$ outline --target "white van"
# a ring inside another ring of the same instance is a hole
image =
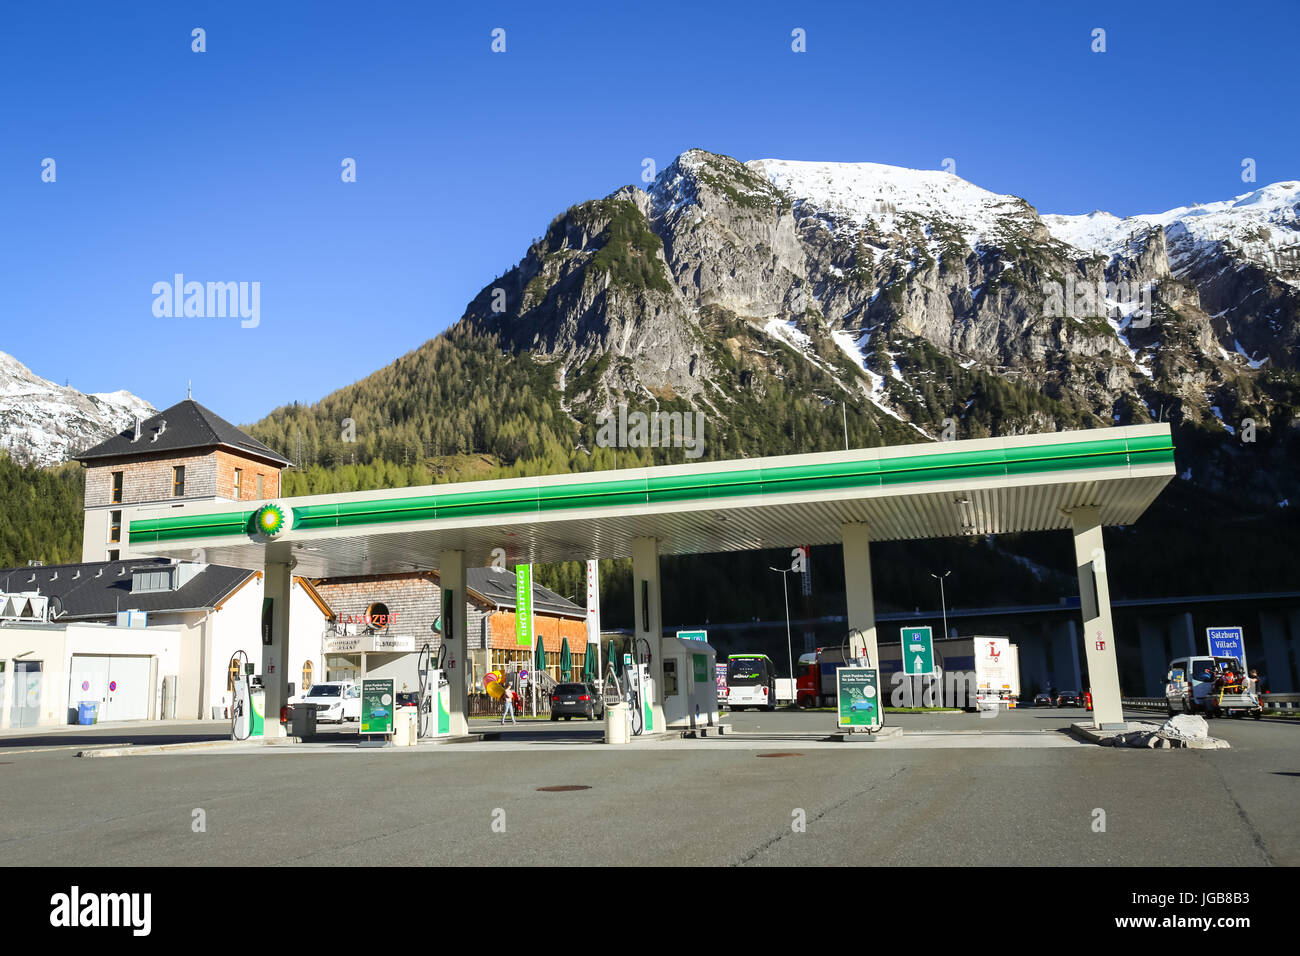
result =
[[[1229,714],[1234,717],[1249,714],[1257,720],[1263,715],[1257,695],[1251,693],[1242,693],[1232,688],[1244,688],[1244,675],[1242,666],[1236,658],[1205,656],[1175,659],[1169,666],[1165,693],[1168,713],[1203,713],[1207,718]],[[1231,673],[1235,679],[1228,685],[1215,679],[1225,673]]]
[[[359,721],[361,708],[361,688],[356,682],[344,680],[313,684],[308,693],[291,699],[290,704],[294,707],[311,707],[316,711],[317,721],[321,723],[330,722]]]

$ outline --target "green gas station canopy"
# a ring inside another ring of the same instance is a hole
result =
[[[296,574],[323,577],[436,569],[442,551],[464,550],[469,566],[488,566],[501,548],[508,564],[628,557],[635,537],[656,537],[660,554],[700,553],[837,543],[844,523],[865,523],[874,541],[1069,529],[1071,507],[1098,506],[1103,525],[1133,524],[1175,474],[1173,444],[1167,423],[789,456],[287,498],[240,507],[221,501],[140,507],[129,521],[130,551],[250,568],[293,559]],[[274,504],[285,518],[271,533],[265,515]]]

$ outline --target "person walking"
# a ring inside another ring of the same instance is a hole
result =
[[[1249,673],[1250,692],[1259,698],[1263,692],[1262,683],[1258,673],[1257,669],[1252,668]]]
[[[514,693],[512,687],[506,686],[503,695],[504,707],[502,721],[503,725],[506,721],[508,716],[512,724],[517,723],[515,718],[514,699]]]

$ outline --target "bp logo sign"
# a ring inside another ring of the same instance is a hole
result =
[[[268,537],[273,537],[284,529],[285,519],[284,511],[277,505],[271,504],[262,507],[255,513],[254,520],[256,531]]]

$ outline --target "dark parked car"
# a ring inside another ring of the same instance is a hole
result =
[[[551,720],[557,720],[561,717],[567,720],[575,716],[584,717],[591,720],[603,717],[603,698],[595,688],[583,683],[562,683],[556,685],[551,694]]]
[[[1034,701],[1034,706],[1053,706],[1054,700],[1050,694],[1044,693],[1040,693],[1035,696]]]
[[[1057,707],[1078,707],[1083,706],[1083,696],[1077,691],[1067,690],[1060,692],[1055,702]]]

